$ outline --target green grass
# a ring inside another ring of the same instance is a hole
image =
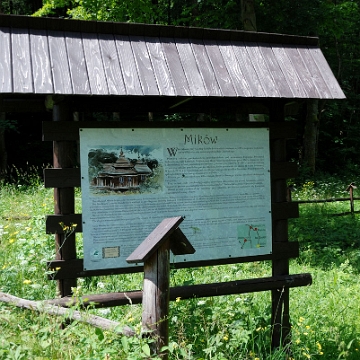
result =
[[[290,311],[292,327],[291,345],[288,349],[270,350],[270,329],[271,301],[269,292],[175,301],[170,304],[170,359],[267,359],[272,360],[295,359],[360,359],[360,283],[359,279],[360,251],[360,215],[332,216],[332,214],[348,210],[348,203],[300,204],[300,219],[291,219],[289,226],[290,241],[300,240],[301,254],[299,258],[291,261],[291,273],[312,273],[314,285],[290,290]],[[1,184],[0,189],[0,291],[31,300],[45,300],[57,297],[56,283],[47,279],[45,262],[54,258],[54,237],[45,233],[45,215],[53,212],[53,195],[51,190],[45,189],[37,179],[28,179],[25,185],[17,181],[13,185]],[[0,302],[0,359],[147,359],[149,349],[148,340],[138,337],[126,338],[76,322],[61,330],[60,325],[63,319],[18,308]],[[172,270],[171,279],[173,285],[214,282],[270,276],[272,266],[267,262],[250,263],[194,269]],[[77,288],[73,290],[77,295],[134,290],[142,287],[142,274],[137,274],[79,279]],[[310,182],[297,187],[292,199],[317,198],[347,196],[341,189],[347,186],[338,183],[333,178],[326,181],[315,184]],[[109,309],[88,309],[84,311],[131,326],[140,334],[141,305],[128,305]],[[78,236],[79,252],[81,256],[81,236]],[[76,206],[81,207],[78,193]]]

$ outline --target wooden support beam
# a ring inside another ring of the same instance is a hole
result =
[[[81,177],[79,168],[49,168],[44,170],[44,184],[45,188],[56,188],[77,187],[81,187]]]
[[[34,113],[46,112],[45,102],[44,98],[37,96],[39,97],[31,97],[27,99],[25,98],[13,98],[7,99],[3,97],[0,97],[0,112],[23,113],[35,112]]]
[[[265,291],[275,291],[280,292],[284,289],[311,285],[312,279],[310,274],[305,273],[303,274],[296,274],[273,277],[269,277],[216,283],[176,287],[171,287],[170,292],[169,301],[175,301],[178,297],[182,300],[197,298],[249,293]],[[91,295],[85,295],[80,298],[71,297],[49,300],[49,304],[54,304],[66,307],[70,307],[76,305],[80,305],[86,307],[91,304],[98,308],[107,307],[112,307],[124,305],[138,304],[142,303],[143,290],[115,293]]]
[[[272,347],[275,348],[288,343],[291,326],[289,314],[289,288],[272,290]],[[272,210],[276,213],[276,209],[286,204],[287,198],[287,189],[286,178],[271,178],[271,184]],[[286,141],[289,137],[284,133],[282,137],[272,138],[270,142],[270,152],[272,168],[276,168],[276,164],[283,164],[286,160]],[[272,231],[273,243],[286,244],[288,241],[288,223],[287,216],[281,216],[278,210],[277,215],[272,218]],[[277,123],[281,125],[285,125],[285,116],[283,103],[281,101],[272,103],[269,109],[270,117],[270,122]],[[282,276],[288,276],[289,272],[289,262],[288,258],[284,258],[272,262],[272,273],[273,277]]]
[[[67,141],[53,141],[53,165],[54,169],[63,169],[72,168],[74,165],[74,143]],[[54,211],[55,215],[67,215],[74,214],[75,210],[75,204],[74,187],[58,188],[60,187],[54,189]],[[63,260],[76,259],[75,233],[66,234],[65,232],[55,234],[56,250],[56,259]],[[70,111],[65,101],[61,101],[54,104],[53,111],[53,124],[63,122],[70,123],[72,116]],[[75,277],[70,279],[66,279],[58,280],[58,289],[61,297],[72,295],[72,288],[77,287],[77,281]]]
[[[299,207],[297,203],[293,202],[276,202],[272,203],[272,220],[275,221],[283,219],[296,218],[300,217],[299,216]]]
[[[62,234],[66,233],[66,232],[61,224],[63,224],[69,228],[75,233],[78,232],[82,232],[82,214],[77,214],[63,215],[60,214],[56,215],[48,215],[46,218],[46,234]]]
[[[296,163],[294,162],[274,162],[276,163],[271,163],[271,178],[274,179],[287,179],[296,177],[298,174],[298,167]]]

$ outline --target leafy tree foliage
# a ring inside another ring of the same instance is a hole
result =
[[[40,0],[1,0],[0,3],[0,13],[11,14],[23,15],[27,15],[31,14],[37,10],[38,9],[42,7],[42,1]]]
[[[360,84],[360,39],[359,35],[360,23],[360,2],[353,0],[294,0],[290,1],[266,0],[257,2],[258,31],[277,32],[299,35],[311,36],[315,35],[319,37],[321,48],[341,86],[347,97],[347,101],[320,103],[320,111],[319,118],[321,125],[319,129],[318,152],[318,168],[331,172],[336,171],[355,170],[359,164],[357,151],[360,147],[360,137],[358,136],[360,128],[359,88]]]
[[[239,1],[233,0],[165,0],[134,0],[130,1],[118,0],[43,0],[43,7],[35,13],[35,16],[56,16],[60,13],[72,18],[91,20],[112,21],[165,24],[188,26],[230,28],[238,28],[241,10]]]

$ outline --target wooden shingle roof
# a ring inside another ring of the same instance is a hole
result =
[[[323,99],[341,99],[345,97],[319,47],[317,38],[313,38],[237,31],[189,28],[139,24],[107,23],[0,15],[0,94],[35,94],[156,96],[217,97]]]

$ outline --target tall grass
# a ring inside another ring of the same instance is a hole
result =
[[[291,261],[291,273],[310,272],[313,276],[313,286],[290,289],[290,309],[292,328],[292,337],[288,348],[272,350],[270,346],[271,328],[270,323],[271,301],[269,292],[186,300],[178,299],[170,304],[170,359],[254,359],[282,360],[287,359],[360,359],[360,284],[359,277],[360,245],[359,215],[334,217],[330,213],[343,212],[341,203],[300,205],[301,218],[289,221],[290,240],[299,240],[301,245],[301,257]],[[34,179],[23,185],[18,182],[14,184],[4,183],[0,186],[0,291],[31,300],[46,300],[57,296],[56,284],[47,279],[45,262],[54,258],[54,238],[45,234],[45,215],[53,212],[53,191],[44,188],[40,181]],[[70,323],[65,329],[60,329],[61,319],[0,303],[0,359],[143,359],[150,358],[148,340],[139,337],[128,338],[75,322]],[[194,269],[172,270],[171,279],[172,285],[178,285],[270,276],[272,266],[266,262],[251,263]],[[74,293],[78,295],[140,289],[142,285],[142,274],[123,275],[80,279]],[[132,327],[140,335],[141,305],[130,305],[105,309],[85,309],[90,314],[96,314]],[[292,198],[321,197],[325,195],[318,189],[334,186],[323,183],[316,185],[309,183],[298,187]],[[340,196],[329,190],[326,196]],[[81,235],[77,240],[81,250]]]

